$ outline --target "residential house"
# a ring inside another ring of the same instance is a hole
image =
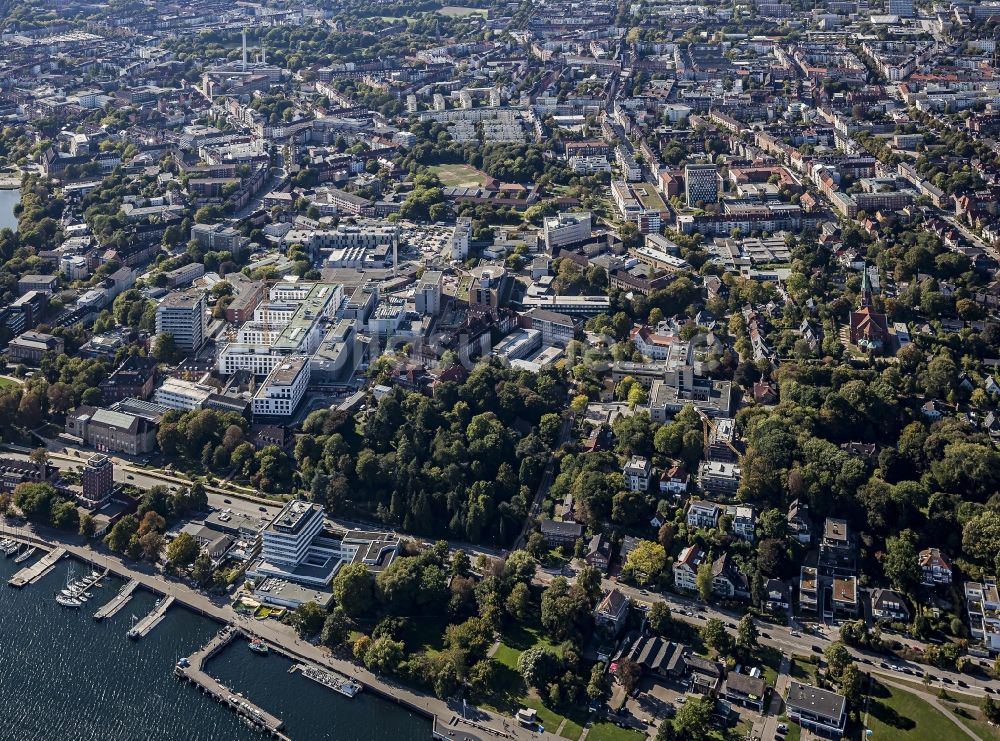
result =
[[[619,556],[622,563],[624,563],[627,559],[629,554],[636,549],[641,541],[640,539],[629,535],[623,537],[619,552]]]
[[[765,585],[765,597],[764,608],[768,611],[774,613],[786,613],[790,607],[791,603],[791,586],[783,580],[775,578],[769,578]]]
[[[693,654],[685,657],[685,662],[690,673],[692,683],[691,690],[695,693],[717,698],[722,685],[724,670],[721,664]]]
[[[932,422],[940,419],[943,415],[943,411],[940,403],[934,400],[930,400],[921,406],[920,410],[923,417]]]
[[[764,713],[764,701],[767,689],[767,683],[763,677],[754,677],[733,671],[729,671],[725,681],[723,695],[727,701],[753,710],[759,713]]]
[[[698,529],[710,529],[718,527],[719,518],[723,510],[721,506],[712,502],[704,501],[692,501],[688,507],[687,518],[687,524],[689,528]]]
[[[697,585],[696,578],[698,570],[707,557],[705,551],[696,545],[691,545],[682,550],[672,567],[675,587],[682,590],[697,591]]]
[[[952,566],[949,559],[937,548],[926,548],[918,553],[918,563],[922,572],[922,584],[929,586],[940,585],[950,585],[952,581]]]
[[[688,649],[685,645],[668,641],[661,637],[650,637],[639,637],[627,652],[627,657],[638,663],[648,673],[664,678],[672,678],[676,679],[683,676],[687,668],[685,659]]]
[[[965,606],[967,610],[972,637],[982,642],[990,653],[994,654],[1000,652],[1000,596],[995,579],[989,577],[982,582],[965,582],[964,587]]]
[[[820,542],[818,568],[821,575],[834,576],[856,576],[856,553],[846,520],[835,518],[825,518],[823,536]]]
[[[752,391],[755,402],[761,405],[774,405],[778,403],[778,395],[776,389],[772,384],[765,382],[757,382],[753,384]]]
[[[704,491],[712,494],[729,495],[735,494],[741,481],[741,469],[739,465],[715,461],[705,461],[700,465],[699,480],[701,487]]]
[[[616,635],[621,631],[627,619],[630,607],[630,600],[616,586],[605,595],[595,609],[594,613],[595,623],[599,626],[608,628]]]
[[[572,545],[583,533],[583,526],[579,523],[567,521],[561,521],[545,519],[540,522],[540,529],[547,545],[552,546],[556,546],[569,544]]]
[[[728,553],[724,553],[712,563],[712,591],[714,595],[726,599],[731,599],[735,597],[745,598],[749,597],[749,585],[746,575],[740,572],[733,559]]]
[[[858,610],[857,577],[851,576],[832,578],[832,599],[833,615],[845,615],[853,616],[857,614]],[[828,617],[828,613],[823,614]]]
[[[587,553],[585,559],[588,564],[601,570],[602,572],[607,570],[610,560],[611,544],[607,537],[602,534],[597,534],[589,540]]]
[[[734,511],[732,523],[732,531],[738,537],[752,543],[755,538],[755,526],[756,520],[754,508],[748,505],[739,505],[734,507]]]
[[[799,608],[800,614],[807,615],[805,614],[814,615],[818,612],[820,592],[819,580],[816,568],[811,566],[803,566],[800,568],[799,589]]]
[[[665,471],[660,478],[660,488],[661,492],[670,494],[676,497],[682,496],[687,492],[689,484],[690,478],[683,465],[675,464]]]
[[[648,490],[649,484],[653,469],[649,460],[643,457],[633,455],[623,469],[623,475],[625,486],[629,491],[638,492],[644,492]]]
[[[801,543],[806,544],[811,542],[812,521],[809,512],[808,504],[795,498],[790,505],[787,519],[787,523],[789,535]]]
[[[832,691],[792,681],[789,685],[786,701],[786,712],[788,717],[803,727],[829,738],[841,738],[845,729],[847,714],[845,697]]]
[[[910,611],[902,595],[897,592],[887,589],[877,588],[872,590],[870,596],[871,600],[872,616],[877,620],[884,620],[897,622],[910,623]]]

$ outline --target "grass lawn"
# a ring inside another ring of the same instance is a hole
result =
[[[645,738],[645,735],[633,729],[623,729],[611,723],[602,722],[600,723],[595,723],[588,732],[587,739],[595,741],[640,741]]]
[[[431,167],[430,170],[436,174],[445,187],[475,187],[482,186],[486,181],[487,175],[475,168],[465,164],[448,164]]]
[[[544,647],[558,654],[558,647],[545,636],[539,623],[514,626],[505,632],[493,657],[499,668],[491,696],[484,699],[483,706],[499,711],[511,713],[524,706],[536,710],[539,720],[548,732],[555,733],[565,719],[561,733],[562,737],[576,741],[582,734],[587,717],[585,708],[573,709],[570,717],[564,716],[544,705],[536,694],[527,692],[522,679],[517,671],[517,659],[523,651],[536,646]]]
[[[812,684],[815,680],[815,665],[811,663],[801,656],[793,656],[790,668],[790,675],[798,681],[804,681]]]
[[[983,719],[981,713],[977,710],[973,711],[966,708],[958,708],[954,711],[960,719],[963,725],[969,729],[977,736],[984,741],[994,741],[1000,738],[1000,728],[991,725]]]
[[[476,15],[480,15],[484,17],[488,17],[488,10],[481,8],[475,8],[459,6],[446,6],[436,11],[443,15],[461,17],[466,17]]]
[[[959,732],[954,723],[922,699],[910,692],[885,685],[875,681],[872,685],[868,711],[868,728],[872,730],[872,737],[881,741],[907,741],[911,739],[946,739],[959,737]]]
[[[783,719],[789,728],[784,737],[786,741],[800,741],[801,733],[801,727],[795,722]]]
[[[16,380],[5,378],[0,377],[0,389],[11,387],[16,387],[20,385]]]
[[[782,656],[781,652],[774,648],[770,647],[760,647],[754,654],[754,658],[761,666],[765,680],[770,687],[774,687],[778,674],[778,670],[780,667]]]

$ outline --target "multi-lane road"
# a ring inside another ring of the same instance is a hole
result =
[[[953,690],[981,697],[988,694],[1000,698],[1000,683],[982,674],[971,675],[907,661],[852,647],[847,647],[863,671],[896,679],[922,682],[924,673],[929,674],[931,687],[949,687]],[[701,628],[710,617],[720,619],[735,636],[735,627],[742,614],[703,605],[697,600],[668,593],[660,594],[606,581],[604,585],[607,590],[614,585],[641,607],[647,607],[658,601],[665,601],[670,606],[673,617]],[[787,655],[820,655],[830,643],[839,639],[839,630],[835,627],[825,626],[818,631],[801,626],[784,626],[758,621],[761,645],[772,647]],[[546,575],[542,582],[550,580],[552,576]]]
[[[970,675],[906,661],[855,648],[848,647],[851,653],[864,671],[896,679],[922,682],[925,672],[930,678],[930,687],[943,687],[981,697],[988,694],[1000,698],[1000,683],[981,673]],[[670,607],[674,618],[701,628],[709,618],[718,618],[734,635],[736,624],[743,614],[701,604],[699,600],[670,593],[656,593],[605,579],[603,585],[605,591],[616,587],[641,608],[647,608],[657,601],[665,601]],[[829,643],[840,638],[836,627],[807,630],[802,626],[778,625],[759,621],[760,644],[778,649],[785,655],[820,655]],[[272,518],[281,508],[270,500],[255,496],[238,488],[206,487],[210,507],[219,510],[227,509],[257,517]],[[175,491],[191,483],[167,471],[142,468],[123,459],[115,458],[115,481],[145,489],[164,484]],[[50,462],[63,470],[79,470],[91,453],[69,449],[67,453],[50,452]],[[474,557],[479,554],[501,559],[507,551],[451,541],[452,549],[461,548]],[[336,524],[344,528],[388,529],[376,524],[339,518],[329,518]],[[534,580],[542,587],[551,581],[554,574],[539,567]],[[916,646],[922,645],[917,641],[897,638],[903,642]],[[15,457],[27,457],[22,453],[10,453]]]

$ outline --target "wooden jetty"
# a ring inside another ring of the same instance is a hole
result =
[[[93,616],[95,620],[99,621],[112,617],[120,611],[131,599],[134,592],[140,583],[137,580],[133,579],[126,583],[118,593],[108,602],[100,608]]]
[[[281,730],[284,724],[281,719],[269,713],[240,695],[235,694],[227,687],[204,671],[205,663],[220,651],[236,637],[242,636],[242,632],[233,626],[227,626],[208,643],[187,659],[179,661],[175,669],[175,676],[190,682],[231,709],[253,726],[282,741],[291,741]]]
[[[145,637],[157,625],[161,622],[170,606],[174,603],[175,599],[173,596],[165,596],[152,612],[133,626],[127,633],[128,637],[134,639],[139,639]]]
[[[65,549],[60,547],[53,550],[44,555],[40,560],[35,563],[20,570],[9,579],[8,584],[16,588],[21,588],[35,582],[52,569],[56,564],[67,552]]]

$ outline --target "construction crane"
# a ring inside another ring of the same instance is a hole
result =
[[[704,454],[706,461],[709,457],[710,441],[709,432],[716,434],[717,430],[717,426],[706,413],[699,409],[695,409],[703,421],[703,436]],[[722,441],[733,453],[738,463],[742,461],[742,454],[732,443],[728,438]]]

